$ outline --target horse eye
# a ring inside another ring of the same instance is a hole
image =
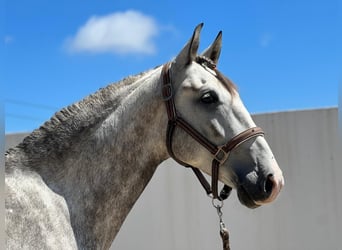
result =
[[[204,93],[201,97],[201,102],[206,104],[210,104],[215,103],[218,101],[218,97],[216,93],[212,91]]]

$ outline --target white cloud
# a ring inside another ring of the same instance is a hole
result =
[[[137,11],[130,10],[125,12],[117,12],[104,16],[93,16],[82,26],[78,30],[74,36],[66,40],[67,49],[72,52],[87,52],[100,53],[109,52],[119,54],[137,53],[140,54],[151,54],[155,52],[156,47],[153,39],[158,35],[159,28],[155,20],[151,17]]]

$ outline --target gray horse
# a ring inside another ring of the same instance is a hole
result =
[[[166,142],[165,135],[169,120],[162,93],[163,67],[160,66],[106,87],[80,101],[58,112],[48,121],[24,139],[22,143],[7,151],[5,168],[6,180],[6,249],[108,249],[133,205],[145,188],[159,164],[170,156]],[[224,83],[213,66],[217,63],[221,48],[221,33],[203,54],[198,56],[199,35],[202,25],[198,25],[190,40],[172,62],[168,64],[172,85],[174,104],[177,108],[177,114],[214,145],[223,145],[237,134],[256,126],[244,106],[234,85],[227,79],[228,84]],[[252,208],[273,201],[276,197],[284,183],[283,176],[267,143],[262,135],[246,140],[233,150],[220,166],[217,178],[226,185],[236,189],[241,203]],[[171,138],[173,153],[179,160],[211,175],[212,154],[182,128],[175,127]]]

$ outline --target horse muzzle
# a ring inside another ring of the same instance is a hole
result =
[[[273,202],[277,197],[281,190],[284,185],[284,179],[281,173],[274,174],[268,174],[265,178],[261,178],[255,183],[251,184],[250,182],[246,181],[237,187],[237,191],[238,197],[241,203],[250,208],[255,208],[265,204]]]

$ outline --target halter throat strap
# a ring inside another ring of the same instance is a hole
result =
[[[219,195],[218,192],[218,187],[219,167],[228,159],[229,155],[232,150],[251,138],[265,135],[262,129],[258,127],[249,128],[231,139],[225,144],[221,146],[215,145],[200,133],[190,124],[180,116],[177,112],[174,100],[174,92],[170,74],[170,67],[171,63],[168,63],[163,66],[161,76],[162,74],[162,95],[166,108],[168,117],[168,121],[166,137],[166,142],[168,153],[175,161],[184,166],[192,169],[198,179],[208,195],[211,194],[214,199],[225,200],[229,195],[232,188],[226,185],[225,184]],[[172,142],[174,132],[176,127],[179,127],[192,137],[210,152],[213,157],[212,164],[212,180],[210,185],[200,170],[192,166],[181,160],[174,154]]]

